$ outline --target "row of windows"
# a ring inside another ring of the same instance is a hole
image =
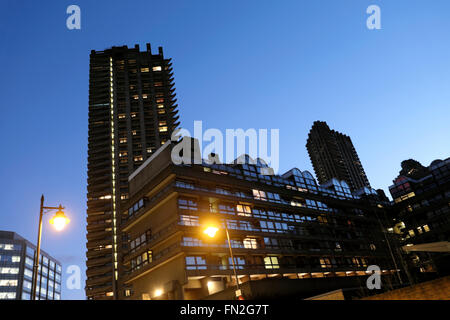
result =
[[[285,205],[298,206],[319,210],[326,211],[333,211],[322,202],[308,199],[305,199],[303,203],[298,199],[294,199],[289,201],[282,199],[279,194],[275,193],[252,189],[253,194],[249,195],[242,191],[237,191],[235,192],[223,187],[217,187],[214,189],[209,189],[205,187],[196,187],[194,184],[183,181],[176,181],[175,185],[181,188],[193,190],[198,190],[217,193],[219,194],[235,196],[243,198],[257,200],[266,201],[285,204]]]
[[[133,252],[140,248],[142,246],[148,243],[151,239],[151,232],[152,231],[148,230],[142,234],[134,239],[130,241],[130,251]]]
[[[148,264],[152,262],[152,251],[148,251],[143,253],[131,260],[131,272],[133,272]]]
[[[133,205],[133,206],[128,209],[128,214],[129,216],[133,215],[139,210],[143,207],[144,207],[145,203],[144,199],[143,198],[139,200]]]
[[[342,252],[343,246],[340,242],[322,240],[318,242],[316,241],[301,241],[283,238],[279,238],[263,237],[263,238],[247,236],[245,239],[231,239],[230,242],[232,248],[250,249],[282,249],[295,250],[318,251],[316,252],[324,251],[328,251],[332,250],[336,252]],[[198,238],[185,236],[181,241],[181,245],[191,247],[222,247],[227,248],[228,244],[226,240],[221,243],[217,242],[206,242]],[[345,244],[345,249],[348,251],[376,251],[376,245],[372,243],[360,243],[358,244]]]
[[[320,234],[341,237],[345,237],[349,239],[353,239],[357,237],[362,237],[362,231],[352,229],[347,231],[339,230],[334,230],[332,233],[330,229],[322,229],[318,230],[306,228],[301,226],[292,225],[285,222],[276,222],[260,220],[255,225],[255,222],[240,220],[225,219],[228,229],[236,230],[260,232],[279,233],[286,233],[305,236],[308,235]],[[196,227],[200,226],[199,216],[191,215],[180,215],[179,220],[179,225]],[[349,226],[353,223],[348,220]],[[222,220],[222,228],[224,228],[224,223]],[[311,234],[311,230],[316,233]],[[323,218],[320,217],[323,222]]]
[[[246,164],[242,164],[242,171],[239,167],[220,164],[211,164],[213,165],[204,164],[204,171],[222,175],[229,175],[236,178],[251,181],[258,181],[265,184],[280,187],[284,187],[290,190],[297,190],[301,192],[321,193],[327,196],[343,199],[353,199],[358,197],[352,194],[351,190],[347,187],[332,184],[332,189],[328,189],[318,185],[310,173],[304,172],[302,177],[299,172],[293,175],[293,181],[280,176],[264,174],[269,168]]]
[[[323,257],[318,259],[314,257],[314,263],[313,261],[308,262],[308,266],[312,264],[325,269],[336,267],[342,265],[361,268],[369,266],[366,258],[360,257],[356,257],[337,260],[337,259],[330,257]],[[186,270],[206,270],[210,268],[217,268],[220,270],[233,269],[231,256],[227,258],[227,263],[221,258],[217,259],[218,264],[208,265],[205,256],[185,256]],[[246,265],[255,266],[264,266],[265,269],[278,269],[282,266],[277,256],[267,256],[263,257],[257,256],[252,257],[252,261],[248,264],[244,256],[234,256],[234,262],[236,269],[240,270],[244,269]],[[295,262],[294,258],[285,259],[284,265],[291,267],[295,266],[300,267],[307,265],[304,262]]]

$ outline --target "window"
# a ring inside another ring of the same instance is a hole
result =
[[[6,267],[2,267],[1,269],[0,267],[0,274],[18,274],[19,272],[19,268]]]
[[[197,216],[184,215],[180,215],[180,220],[179,224],[181,225],[188,226],[199,226],[199,217]]]
[[[234,259],[234,261],[236,269],[240,270],[244,269],[245,263],[245,259],[243,257],[235,256]],[[232,264],[232,260],[230,256],[228,260],[229,264],[231,270],[233,268]]]
[[[252,213],[251,207],[247,205],[237,205],[236,209],[239,216],[247,216],[247,217],[251,216],[251,211]]]
[[[144,198],[141,198],[141,199],[134,203],[134,205],[128,209],[128,215],[130,215],[130,216],[134,214],[146,205],[145,204]]]
[[[130,241],[130,251],[133,252],[139,248],[140,247],[147,244],[151,239],[151,232],[152,231],[148,230],[147,231]]]
[[[3,286],[10,287],[14,287],[18,285],[18,280],[0,280],[0,287]]]
[[[31,290],[32,286],[32,283],[30,281],[24,280],[23,283],[23,289],[26,289]]]
[[[203,246],[203,242],[199,239],[190,237],[183,237],[182,244],[184,246]]]
[[[200,256],[187,256],[186,259],[186,269],[189,270],[206,270],[207,268],[206,264],[206,260],[204,257]]]
[[[145,73],[149,72],[149,68],[141,68],[141,72],[144,73]]]
[[[29,293],[25,292],[22,292],[22,300],[30,300],[30,298],[31,298]]]
[[[178,200],[178,207],[183,210],[192,210],[196,211],[197,209],[197,204],[196,200],[192,199],[180,198]]]
[[[0,300],[5,299],[15,299],[16,297],[16,293],[14,292],[0,292]]]
[[[330,268],[332,267],[331,262],[329,258],[321,258],[320,260],[321,268]]]
[[[264,264],[266,269],[279,269],[278,257],[269,256],[264,258]]]
[[[279,247],[278,240],[274,238],[264,238],[264,243],[266,248],[273,249],[278,249]]]
[[[10,251],[8,250],[14,250],[14,245],[12,244],[0,244],[0,249],[6,250]]]
[[[253,189],[253,195],[254,199],[259,200],[267,201],[265,192],[264,191],[260,191],[255,189]]]
[[[258,248],[258,244],[257,239],[253,238],[246,238],[243,240],[244,246],[245,248],[250,249],[256,249]]]
[[[11,259],[12,262],[15,263],[20,262],[20,256],[12,256]]]
[[[230,205],[223,204],[219,204],[219,212],[223,214],[228,214],[235,215],[235,207]]]
[[[162,71],[162,70],[161,66],[155,66],[151,69],[154,71]]]
[[[34,273],[30,270],[26,268],[25,267],[24,274],[25,276],[30,278],[31,279],[33,274]]]
[[[194,185],[193,184],[181,181],[176,181],[176,187],[178,187],[188,189],[195,189]]]

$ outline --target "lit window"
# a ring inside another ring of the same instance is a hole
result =
[[[0,274],[18,274],[19,272],[19,268],[3,267],[1,268],[0,269]]]
[[[162,70],[161,66],[155,66],[151,69],[154,71],[162,71]]]
[[[189,226],[199,226],[199,217],[197,216],[184,215],[180,215],[180,225]]]
[[[167,132],[168,130],[167,126],[162,126],[164,127],[159,127],[159,132]]]
[[[18,285],[18,280],[0,280],[0,287],[3,286],[10,287],[14,287]]]
[[[264,258],[264,264],[266,269],[278,269],[279,267],[278,259],[277,257],[273,257],[269,256]]]
[[[143,156],[139,155],[141,156],[136,156],[134,157],[134,161],[142,161],[143,160]]]
[[[141,72],[145,73],[148,72],[149,72],[149,68],[141,68]]]
[[[0,300],[5,299],[15,299],[16,297],[16,293],[14,292],[0,292]]]
[[[329,258],[321,258],[320,260],[321,268],[331,268],[331,263]]]
[[[127,142],[127,138],[120,138],[119,141],[121,143],[126,143]]]
[[[256,239],[252,238],[246,238],[243,240],[244,246],[245,248],[250,249],[257,249],[258,247],[258,243]]]
[[[266,195],[264,191],[260,191],[255,189],[253,189],[253,193],[254,199],[258,200],[262,200],[266,201],[267,199],[266,200]]]
[[[247,205],[237,205],[237,212],[239,216],[251,216],[251,207]]]
[[[428,225],[424,225],[423,228],[425,232],[429,232],[430,230],[429,226]]]

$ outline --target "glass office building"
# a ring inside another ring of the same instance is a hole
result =
[[[33,269],[36,247],[31,243],[14,232],[6,231],[0,231],[0,300],[8,299],[11,300],[31,300],[31,295]],[[45,252],[41,250],[39,272],[37,280],[37,290],[36,299],[43,300],[61,300],[61,278],[62,268],[60,263]]]

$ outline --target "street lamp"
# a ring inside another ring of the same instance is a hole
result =
[[[238,277],[237,276],[234,258],[228,230],[227,226],[225,221],[225,229],[227,237],[228,245],[232,262],[233,270],[235,278],[237,289],[236,294],[237,296],[241,296],[241,294]],[[219,230],[219,229],[216,225],[212,224],[211,224],[207,226],[203,232],[209,236],[209,237],[213,238]]]
[[[51,218],[50,223],[54,226],[57,231],[61,231],[70,221],[70,219],[66,217],[63,211],[64,207],[60,205],[57,207],[48,207],[44,206],[44,195],[41,196],[40,211],[39,219],[38,234],[37,247],[34,261],[33,270],[32,293],[32,300],[36,300],[37,277],[38,273],[40,252],[40,248],[42,229],[42,222],[43,214],[49,212],[53,210],[57,210],[54,217]],[[45,213],[44,210],[48,210]]]

